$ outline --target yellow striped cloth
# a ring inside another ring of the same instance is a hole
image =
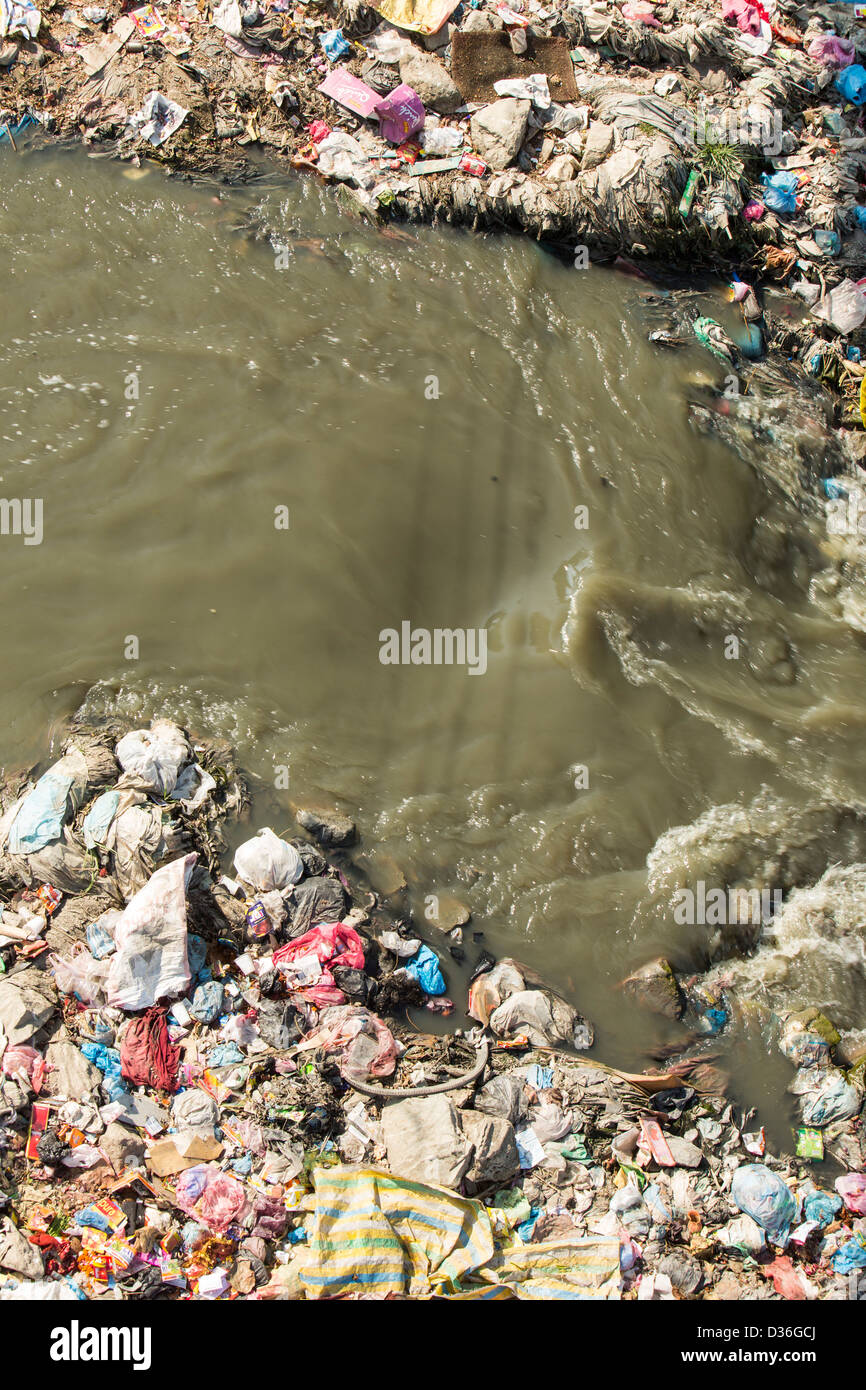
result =
[[[362,1293],[378,1296],[485,1298],[558,1298],[617,1297],[619,1284],[619,1243],[615,1236],[497,1248],[486,1208],[480,1203],[441,1188],[398,1177],[377,1169],[341,1166],[314,1169],[315,1203],[308,1248],[301,1258],[300,1281],[308,1299]]]

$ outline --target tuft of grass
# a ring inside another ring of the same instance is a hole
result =
[[[744,173],[744,162],[742,150],[728,142],[712,139],[706,131],[705,138],[699,143],[693,161],[707,179],[713,178],[739,180]]]

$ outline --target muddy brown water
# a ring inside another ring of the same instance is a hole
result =
[[[0,689],[0,763],[13,766],[47,757],[46,729],[79,707],[141,719],[158,712],[232,739],[255,780],[257,822],[288,828],[290,799],[328,798],[352,812],[381,873],[400,865],[420,920],[429,894],[456,893],[474,913],[466,938],[469,965],[482,945],[527,960],[595,1021],[601,1058],[637,1068],[671,1029],[622,1002],[616,982],[658,949],[684,965],[694,958],[694,928],[660,920],[637,935],[631,920],[657,836],[719,804],[750,799],[764,786],[795,804],[810,789],[849,799],[861,788],[864,652],[850,631],[815,610],[794,578],[759,587],[747,559],[756,519],[770,504],[747,464],[689,426],[685,405],[696,381],[719,381],[721,369],[697,346],[666,354],[647,343],[646,284],[601,267],[576,272],[533,243],[426,228],[385,234],[349,219],[314,182],[266,180],[256,189],[216,192],[78,153],[6,153],[0,186],[4,273],[0,382],[3,497],[42,499],[42,544],[0,536],[5,669]],[[721,593],[741,604],[756,642],[786,634],[797,661],[793,684],[764,680],[765,665],[725,659],[721,635],[702,619]],[[486,665],[382,664],[380,634],[402,627],[487,632]],[[778,1056],[725,1043],[739,1092],[784,1121],[790,1068]],[[641,635],[642,666],[629,671],[608,640],[601,612]],[[706,311],[725,318],[723,286],[707,287]],[[465,977],[450,967],[450,989],[462,1001]],[[276,227],[282,255],[255,228]],[[821,961],[807,963],[822,1003]],[[783,516],[792,535],[808,524],[792,512]]]

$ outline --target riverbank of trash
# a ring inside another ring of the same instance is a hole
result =
[[[866,29],[853,4],[802,5],[793,0],[552,1],[385,0],[379,10],[350,0],[169,0],[162,4],[15,1],[0,11],[0,143],[18,149],[26,140],[71,139],[131,162],[157,161],[170,171],[234,181],[257,177],[263,162],[336,184],[344,208],[375,223],[442,220],[471,227],[528,231],[574,261],[576,274],[600,257],[638,271],[653,260],[686,271],[705,266],[725,274],[743,324],[734,342],[716,322],[694,316],[687,329],[742,385],[726,384],[724,405],[697,413],[707,428],[774,440],[777,436],[761,373],[766,366],[824,387],[846,457],[814,479],[818,502],[837,500],[824,481],[842,467],[844,497],[855,491],[866,440],[866,279]],[[849,543],[834,542],[833,564],[855,573],[857,592],[841,604],[860,626],[864,620],[862,537],[859,529]],[[782,293],[798,306],[779,317],[774,297]],[[661,348],[677,338],[676,328],[655,335]],[[275,256],[291,253],[272,232]]]
[[[11,777],[3,787],[0,823],[0,1299],[624,1298],[630,1299],[847,1298],[866,1266],[866,1181],[861,1123],[864,1061],[842,1057],[833,1026],[816,1010],[784,1019],[778,1043],[796,1066],[803,1121],[793,1153],[771,1156],[758,1118],[731,1103],[713,1047],[731,1012],[722,987],[679,980],[664,962],[654,962],[623,986],[635,1004],[691,1019],[694,1035],[664,1072],[624,1073],[595,1060],[593,1025],[525,965],[487,953],[482,929],[445,905],[432,942],[363,879],[358,831],[349,816],[332,808],[295,806],[298,834],[290,840],[266,827],[244,835],[229,861],[227,830],[250,813],[245,781],[227,744],[191,737],[165,719],[146,730],[72,723],[59,758],[37,779]],[[469,969],[468,1027],[428,1032],[423,1025],[465,1007],[447,993],[451,960]]]

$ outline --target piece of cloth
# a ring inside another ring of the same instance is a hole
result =
[[[155,1089],[172,1091],[176,1089],[180,1049],[171,1044],[168,1034],[165,1009],[154,1005],[143,1016],[133,1019],[127,1027],[121,1047],[121,1075],[129,1084],[149,1086]]]
[[[329,1298],[348,1293],[373,1293],[379,1298],[387,1296],[479,1298],[494,1296],[539,1299],[573,1299],[619,1297],[619,1240],[615,1237],[596,1237],[526,1246],[509,1242],[497,1249],[489,1211],[480,1203],[435,1186],[397,1178],[379,1169],[338,1167],[313,1169],[316,1204],[310,1228],[309,1248],[300,1257],[299,1279],[308,1299]]]

